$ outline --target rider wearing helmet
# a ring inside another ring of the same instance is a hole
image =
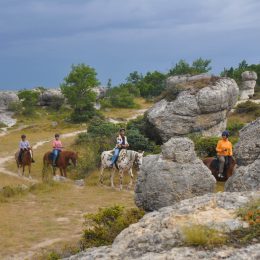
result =
[[[233,154],[232,148],[232,144],[228,139],[229,135],[228,131],[224,130],[222,134],[222,139],[218,141],[216,149],[218,158],[219,160],[219,172],[218,177],[223,178],[223,173],[225,161],[225,157],[234,155]]]
[[[59,134],[55,134],[55,139],[53,141],[53,166],[56,166],[56,160],[63,147],[61,141],[59,139],[60,135]]]
[[[117,138],[117,142],[116,146],[114,150],[114,155],[113,155],[110,167],[114,167],[113,166],[118,158],[119,154],[121,150],[121,149],[125,149],[130,146],[129,145],[127,141],[127,137],[125,135],[125,129],[123,128],[121,128],[119,132],[119,134]]]
[[[26,139],[26,135],[24,134],[21,135],[21,140],[19,144],[19,154],[18,159],[20,163],[22,160],[22,156],[23,152],[28,151],[30,151],[31,157],[31,161],[34,163],[35,162],[33,158],[33,155],[31,151],[31,147],[29,143]]]

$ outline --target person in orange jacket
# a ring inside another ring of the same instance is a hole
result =
[[[224,131],[222,134],[222,139],[218,141],[216,149],[218,158],[219,160],[219,172],[218,177],[223,178],[223,173],[225,161],[225,157],[234,155],[233,154],[232,148],[232,144],[228,139],[229,135],[228,131]]]

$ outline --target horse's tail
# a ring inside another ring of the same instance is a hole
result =
[[[44,154],[43,159],[43,163],[42,176],[42,180],[43,182],[47,182],[48,180],[48,155],[49,153],[48,152]]]

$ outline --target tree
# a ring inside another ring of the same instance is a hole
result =
[[[191,65],[184,60],[182,59],[177,63],[174,65],[176,66],[170,69],[168,74],[172,76],[179,75],[183,75],[188,74],[195,75],[208,72],[213,68],[209,67],[211,60],[199,58],[195,60],[194,60]]]
[[[142,81],[143,77],[143,75],[142,74],[137,72],[138,71],[133,71],[135,72],[130,73],[128,77],[126,79],[127,83],[130,83],[136,85]]]
[[[211,60],[199,58],[200,59],[198,59],[194,61],[193,60],[192,67],[192,74],[197,74],[206,73],[210,71],[213,68],[209,67],[209,65],[211,62]]]
[[[107,84],[107,88],[111,88],[112,86],[112,80],[113,79],[109,78]]]
[[[100,83],[96,78],[97,74],[94,68],[91,67],[84,64],[79,64],[77,65],[72,65],[72,70],[64,80],[64,81],[60,86],[62,92],[73,109],[73,112],[71,116],[71,119],[76,122],[80,122],[88,120],[93,117],[97,113],[94,107],[94,103],[96,99],[96,95],[92,89]]]
[[[23,112],[24,115],[32,115],[36,112],[35,111],[34,107],[37,105],[39,96],[39,92],[32,90],[25,90],[27,89],[19,91],[18,96],[24,109]]]

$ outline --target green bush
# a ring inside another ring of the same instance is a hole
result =
[[[22,114],[26,116],[30,116],[35,114],[35,107],[37,106],[38,102],[38,100],[40,93],[36,91],[32,90],[26,90],[26,89],[18,92],[18,96],[23,107]]]
[[[82,249],[93,247],[108,245],[112,244],[117,235],[124,229],[130,225],[139,221],[143,216],[145,212],[141,210],[136,208],[126,209],[122,206],[114,206],[109,208],[99,209],[99,212],[95,214],[89,214],[85,215],[85,228],[84,233],[81,241]]]
[[[19,101],[17,102],[11,102],[8,106],[8,110],[13,112],[18,115],[19,114],[21,114],[23,107],[22,103]]]
[[[239,132],[245,125],[246,124],[240,121],[234,120],[236,121],[232,120],[232,121],[229,120],[227,124],[227,130],[228,130],[230,135],[233,136],[238,136]]]
[[[260,116],[260,104],[255,103],[250,101],[245,101],[247,102],[241,103],[237,106],[235,111],[239,114],[245,114],[254,116],[256,118]]]

